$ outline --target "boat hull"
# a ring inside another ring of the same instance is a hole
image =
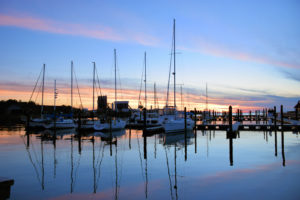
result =
[[[105,122],[107,123],[102,123],[98,122],[94,124],[94,130],[99,131],[108,131],[113,130],[111,131],[121,130],[125,128],[126,124],[126,122],[121,120],[119,120],[114,122],[110,123],[112,124]]]

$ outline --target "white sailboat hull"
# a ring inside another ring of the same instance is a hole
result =
[[[117,130],[121,130],[125,128],[126,124],[126,122],[122,120],[115,120],[117,121],[113,121],[111,124],[106,122],[104,123],[100,123],[99,121],[95,122],[94,126],[94,130],[99,131],[108,131],[112,130],[113,131]]]
[[[76,126],[73,120],[69,119],[65,119],[63,120],[54,122],[52,121],[49,123],[45,123],[44,126],[45,129],[63,129],[76,128]]]
[[[96,123],[96,121],[90,120],[82,120],[81,122],[80,129],[89,130],[94,130],[94,123]]]
[[[29,121],[28,127],[31,128],[44,128],[44,125],[45,121],[41,119],[39,120],[33,120]]]
[[[162,125],[166,133],[179,132],[185,131],[185,123],[184,119],[180,118],[181,119],[173,119],[166,121],[164,121],[163,120]],[[187,119],[187,130],[192,130],[194,127],[195,125],[193,120]]]

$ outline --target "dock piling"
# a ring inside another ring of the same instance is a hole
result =
[[[232,131],[232,107],[230,104],[229,109],[229,130],[231,134]]]
[[[281,129],[283,129],[283,105],[281,105]]]
[[[185,128],[184,135],[185,133],[184,137],[185,136],[184,140],[185,138],[185,162],[187,159],[187,120],[186,107],[184,107],[184,116]]]

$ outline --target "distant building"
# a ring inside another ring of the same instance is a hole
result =
[[[115,104],[115,110],[118,112],[129,112],[129,101],[116,101]]]
[[[98,104],[97,111],[99,112],[104,111],[107,107],[107,96],[98,96]]]

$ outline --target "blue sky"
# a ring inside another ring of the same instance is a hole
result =
[[[197,106],[204,103],[205,84],[208,83],[211,108],[221,105],[231,104],[237,107],[270,107],[276,105],[283,104],[290,110],[300,97],[300,21],[300,1],[180,1],[45,1],[31,0],[27,1],[1,0],[0,5],[0,71],[0,80],[1,99],[14,98],[27,100],[43,63],[47,64],[47,87],[51,88],[53,80],[57,79],[62,88],[69,84],[70,74],[70,63],[73,59],[79,83],[83,88],[91,86],[92,70],[92,61],[96,62],[103,88],[112,88],[111,81],[113,77],[113,49],[117,48],[119,74],[126,99],[126,90],[139,90],[140,79],[142,71],[144,50],[147,54],[149,92],[154,82],[158,83],[161,99],[165,98],[172,34],[172,19],[176,18],[177,68],[177,83],[183,84],[185,99]],[[15,95],[19,90],[23,91],[22,96]],[[7,90],[16,92],[8,94]],[[91,106],[88,101],[86,107]]]

